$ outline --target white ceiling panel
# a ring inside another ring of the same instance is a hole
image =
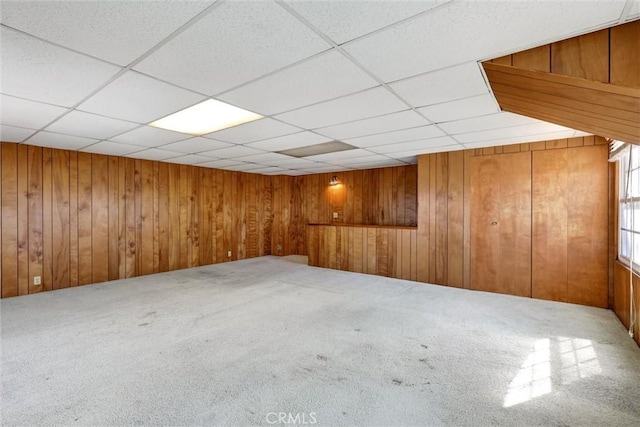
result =
[[[287,0],[286,3],[337,44],[340,44],[372,32],[433,8],[440,4],[445,3],[447,0],[433,1],[394,1],[390,2],[382,1],[309,1]]]
[[[295,176],[299,176],[311,174],[311,172],[302,170],[288,170],[284,173],[283,173],[284,175]]]
[[[522,138],[526,143],[527,136],[569,130],[565,127],[545,122],[542,122],[524,125],[476,132],[471,133],[455,135],[455,139],[459,142],[466,145],[467,143],[490,141],[512,138]]]
[[[34,130],[4,125],[0,125],[0,141],[9,142],[13,142],[17,143],[21,142],[31,135],[37,132]]]
[[[87,96],[89,92],[96,89],[117,73],[120,68],[44,42],[0,26],[0,38],[1,75],[0,86],[3,93],[16,96],[63,106],[72,106]]]
[[[250,171],[258,169],[262,169],[265,167],[263,166],[258,164],[248,163],[241,163],[241,164],[224,167],[223,169],[227,170],[243,172],[246,171]]]
[[[179,164],[198,165],[203,163],[212,161],[212,158],[207,156],[198,155],[192,154],[187,155],[175,157],[165,160],[167,162]]]
[[[193,136],[148,126],[143,126],[135,129],[109,139],[118,142],[149,147],[155,147],[178,141],[187,139]]]
[[[2,23],[75,50],[122,65],[128,64],[159,42],[207,7],[212,1],[174,1],[169,2],[141,1],[20,1],[2,1]]]
[[[279,153],[267,152],[268,153],[257,154],[249,156],[245,156],[236,158],[234,159],[236,160],[245,162],[256,163],[269,166],[276,166],[278,162],[285,161],[291,159],[291,156],[287,156]]]
[[[188,154],[197,153],[230,147],[233,147],[233,144],[223,142],[201,137],[196,137],[190,139],[161,146],[162,149],[164,149]]]
[[[339,159],[333,161],[329,161],[328,163],[341,165],[351,167],[356,167],[361,164],[365,163],[369,163],[380,162],[389,160],[389,158],[383,155],[377,154],[371,154],[371,155],[360,157],[355,158]]]
[[[443,152],[456,151],[466,149],[463,145],[455,143],[457,144],[436,147],[428,148],[422,148],[404,151],[393,152],[387,153],[384,155],[400,160],[407,162],[407,158],[412,158],[419,155],[432,153]]]
[[[25,143],[44,147],[73,150],[77,150],[98,142],[96,139],[72,136],[42,131],[29,138]]]
[[[236,126],[230,128],[204,135],[207,138],[212,138],[217,140],[239,144],[243,144],[284,135],[300,132],[300,128],[269,118],[263,118],[252,122]]]
[[[381,145],[417,140],[422,140],[442,136],[446,134],[437,127],[432,125],[418,127],[368,136],[345,140],[349,144],[363,148]]]
[[[435,123],[445,122],[492,114],[500,112],[500,108],[491,94],[487,94],[430,106],[422,107],[417,110]]]
[[[412,110],[408,110],[399,112],[371,118],[367,119],[354,121],[337,125],[316,129],[315,132],[336,139],[341,140],[397,130],[425,125],[430,123],[427,120]]]
[[[278,151],[301,147],[317,144],[330,141],[331,139],[317,134],[313,132],[305,131],[299,133],[283,136],[248,144],[247,146],[260,149],[272,151]]]
[[[513,137],[480,142],[473,142],[464,144],[465,147],[470,149],[474,148],[478,148],[498,146],[541,141],[561,139],[583,136],[587,136],[583,132],[572,130],[564,130],[553,132],[530,135],[520,135]]]
[[[201,153],[201,154],[213,157],[220,159],[226,159],[245,156],[261,154],[265,153],[265,151],[243,146],[238,145],[234,146]]]
[[[292,124],[310,129],[324,127],[336,124],[363,119],[403,110],[407,108],[405,104],[383,87],[379,87],[355,94],[278,115],[277,118]]]
[[[611,1],[547,1],[543,2],[523,1],[502,1],[454,2],[423,16],[346,45],[345,49],[375,74],[387,82],[466,62],[487,59],[522,50],[569,37],[586,28],[603,27],[618,21],[626,0]]]
[[[477,62],[473,61],[445,69],[434,71],[414,77],[391,83],[390,87],[407,102],[415,107],[425,106],[488,93],[489,89]]]
[[[138,124],[78,111],[72,111],[45,129],[48,131],[90,138],[101,139],[108,139],[113,136],[132,129],[138,126]]]
[[[118,156],[122,156],[144,150],[144,147],[126,144],[110,141],[102,141],[87,147],[81,150],[82,151],[100,154]]]
[[[318,165],[318,163],[313,161],[300,158],[296,158],[288,156],[284,156],[287,158],[285,159],[269,161],[275,166],[286,168],[303,169],[306,167],[313,167]]]
[[[316,155],[305,157],[305,159],[320,162],[333,162],[338,161],[344,159],[355,158],[372,155],[373,153],[369,151],[362,149],[359,148],[337,152]]]
[[[276,167],[268,167],[264,168],[254,169],[250,170],[251,173],[256,173],[270,175],[284,174],[289,170],[287,169]]]
[[[242,164],[242,162],[230,160],[212,160],[214,161],[210,161],[203,163],[199,164],[199,166],[206,167],[221,169],[226,168],[224,167],[234,166]]]
[[[226,2],[217,7],[213,11],[138,64],[135,68],[143,72],[184,87],[210,95],[219,93],[330,48],[326,42],[274,2]]]
[[[627,18],[629,20],[638,18],[640,15],[640,0],[632,0],[631,2],[631,6],[628,13]]]
[[[439,124],[439,127],[450,135],[474,132],[520,125],[538,123],[541,121],[535,119],[507,112],[501,112],[501,113],[455,121]]]
[[[398,160],[394,159],[387,158],[386,160],[376,161],[365,163],[363,163],[356,165],[358,169],[372,169],[377,168],[388,167],[401,166],[405,164],[405,163]]]
[[[52,105],[26,100],[5,95],[0,95],[0,124],[35,129],[40,129],[55,119],[68,111],[68,109]]]
[[[115,118],[143,123],[151,122],[197,103],[206,99],[201,95],[173,86],[135,72],[129,71],[115,80],[99,92],[80,105],[78,109]]]
[[[232,104],[265,115],[271,115],[323,101],[376,86],[380,84],[340,53],[334,50],[323,54],[297,65],[271,75],[264,78],[223,94],[219,98]]]
[[[161,161],[176,157],[181,154],[176,152],[154,148],[150,148],[145,150],[130,154],[129,153],[126,157],[143,159],[157,161]]]
[[[352,170],[352,168],[347,167],[343,166],[330,164],[325,164],[327,165],[310,168],[306,168],[305,171],[307,171],[310,173],[317,173],[336,172]],[[328,181],[327,184],[328,186]]]
[[[412,150],[426,149],[456,144],[456,141],[450,137],[446,136],[442,137],[394,144],[382,145],[369,148],[370,151],[382,154]]]

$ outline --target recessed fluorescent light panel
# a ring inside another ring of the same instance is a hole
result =
[[[306,157],[314,155],[325,154],[355,149],[357,147],[335,140],[329,142],[311,145],[302,147],[279,151],[277,153],[300,158]]]
[[[198,136],[263,118],[263,116],[231,105],[214,99],[210,99],[165,117],[149,124],[151,126],[164,129]]]

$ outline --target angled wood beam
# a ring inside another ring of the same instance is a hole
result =
[[[640,144],[640,88],[619,86],[580,78],[524,69],[493,63],[483,63],[484,68],[497,100],[503,110],[558,124],[598,135],[631,143]]]

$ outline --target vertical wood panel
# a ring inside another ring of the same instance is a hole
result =
[[[551,44],[551,72],[557,74],[578,77],[590,80],[599,81],[605,83],[609,82],[609,38],[608,29],[603,30]]]
[[[615,26],[610,29],[610,83],[616,85],[631,87],[640,87],[640,57],[637,53],[638,40],[640,40],[640,20],[623,25]],[[631,52],[635,52],[635,54],[628,54]]]
[[[567,218],[568,166],[568,150],[563,150],[533,152],[533,184],[532,188],[533,210],[533,221],[532,228],[533,232],[532,275],[532,294],[533,298],[548,299],[558,301],[566,301],[567,295],[567,265],[568,261],[567,246],[567,232],[568,222]]]
[[[48,291],[58,287],[53,284],[53,240],[52,236],[53,216],[53,207],[52,194],[53,190],[52,173],[52,150],[49,148],[43,148],[42,195],[43,210],[42,213],[42,239],[43,243],[42,252],[43,263],[42,278],[42,290]]]
[[[171,164],[168,167],[169,201],[168,199],[169,207],[168,211],[169,243],[168,254],[169,266],[169,270],[175,270],[180,268],[181,240],[181,236],[182,230],[180,225],[181,221],[180,215],[181,209],[180,200],[181,202],[180,191],[180,173],[179,165]]]
[[[141,160],[135,162],[138,169],[137,177],[140,179],[136,184],[140,195],[136,199],[138,211],[138,236],[137,240],[138,254],[139,275],[153,274],[154,268],[154,214],[153,210],[154,206],[153,165],[153,161]]]
[[[152,175],[153,197],[153,273],[159,273],[160,257],[160,253],[161,249],[160,244],[160,226],[159,205],[160,201],[159,196],[159,162],[155,161],[152,165],[153,170]]]
[[[119,158],[118,161],[118,234],[117,238],[118,242],[118,278],[122,279],[126,277],[126,263],[127,245],[128,243],[126,238],[127,226],[127,214],[126,183],[126,158]]]
[[[136,160],[127,158],[125,166],[125,204],[126,208],[125,217],[125,233],[126,241],[125,264],[125,277],[128,278],[137,276],[138,272],[136,260],[137,256],[136,239],[136,190],[135,185],[136,177]]]
[[[389,229],[383,228],[375,229],[376,235],[376,265],[377,269],[376,274],[382,276],[390,277],[389,265],[388,246],[388,237]]]
[[[418,214],[417,218],[418,224],[418,259],[417,280],[421,282],[429,282],[429,233],[430,229],[429,220],[429,186],[430,172],[429,155],[422,155],[418,157],[417,186],[418,190],[418,206],[417,204]],[[399,239],[397,247],[401,247],[401,242]],[[402,274],[399,268],[397,274]]]
[[[400,230],[401,238],[401,269],[400,278],[402,279],[411,280],[411,231],[406,229]]]
[[[69,210],[70,214],[69,219],[69,232],[70,230],[69,245],[70,249],[69,254],[69,286],[77,286],[79,283],[79,251],[78,230],[79,226],[78,219],[79,194],[78,187],[79,182],[78,167],[78,156],[77,152],[69,152]]]
[[[109,273],[109,209],[108,205],[109,199],[109,162],[107,156],[92,154],[91,159],[91,233],[92,274],[90,283],[95,283],[107,281]]]
[[[436,223],[435,230],[435,248],[434,252],[435,262],[435,273],[433,277],[433,283],[444,285],[448,283],[448,220],[448,153],[438,153],[436,156],[435,209],[435,219]]]
[[[70,224],[69,217],[70,213],[69,180],[69,152],[62,150],[53,150],[52,156],[53,204],[52,226],[53,250],[53,289],[69,287],[70,278],[69,271],[70,239]]]
[[[190,180],[189,167],[186,165],[178,165],[178,197],[180,232],[179,259],[178,264],[180,269],[187,268],[189,265],[189,252],[191,249],[191,242],[189,222],[190,218],[190,209],[191,205],[189,200],[190,192]]]
[[[157,178],[158,182],[158,242],[159,246],[158,251],[158,271],[163,272],[170,271],[171,233],[171,215],[172,217],[170,198],[170,185],[171,185],[169,168],[172,166],[167,163],[158,162],[158,174]]]
[[[513,66],[526,69],[546,72],[550,72],[551,66],[551,48],[549,44],[513,54]]]
[[[376,254],[377,250],[376,241],[376,228],[368,228],[364,230],[363,239],[366,235],[366,249],[367,253],[365,263],[366,261],[366,273],[371,274],[376,274],[377,268],[377,258]]]
[[[18,282],[18,196],[18,145],[14,144],[2,143],[0,155],[2,178],[0,190],[2,207],[2,238],[1,236],[2,256],[0,266],[2,271],[1,282],[2,287],[1,292],[2,298],[19,295]]]
[[[189,267],[200,266],[200,208],[199,187],[200,189],[198,168],[190,165],[189,170],[189,180],[191,184],[189,199],[190,207],[189,231],[191,239],[191,245],[190,256],[188,262]],[[243,211],[237,211],[237,215],[242,215]]]
[[[608,206],[603,201],[608,200],[608,153],[607,146],[600,145],[591,147],[574,148],[569,151],[568,168],[568,192],[567,215],[568,219],[567,236],[567,252],[572,255],[568,257],[568,302],[608,308],[608,267],[607,254],[608,232]]]
[[[463,287],[464,232],[463,228],[464,216],[463,191],[464,193],[464,153],[459,151],[449,153],[448,166],[448,179],[447,242],[447,286]]]
[[[119,278],[119,194],[118,190],[119,180],[119,158],[114,156],[109,156],[108,159],[108,261],[108,280],[115,280]],[[62,152],[60,149],[56,151]]]
[[[33,278],[37,276],[42,276],[43,272],[43,232],[42,228],[43,224],[42,186],[43,160],[41,147],[28,146],[27,152],[28,156],[28,197],[28,218],[29,270],[29,293],[39,292],[43,290],[43,286],[33,286]]]

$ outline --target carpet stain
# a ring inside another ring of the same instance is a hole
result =
[[[316,358],[319,360],[324,361],[328,361],[328,358],[325,356],[321,355],[317,355]]]
[[[421,347],[425,349],[428,349],[428,346],[423,344],[421,344]]]
[[[147,322],[139,324],[137,325],[140,326],[145,326],[149,325],[149,323],[145,323]]]
[[[393,379],[392,382],[395,385],[402,385],[403,383],[402,381],[397,379]]]
[[[144,318],[156,315],[157,313],[156,311],[152,311],[147,313],[142,317]]]
[[[354,331],[359,332],[362,330],[358,328],[357,328],[355,329],[354,330]]]

